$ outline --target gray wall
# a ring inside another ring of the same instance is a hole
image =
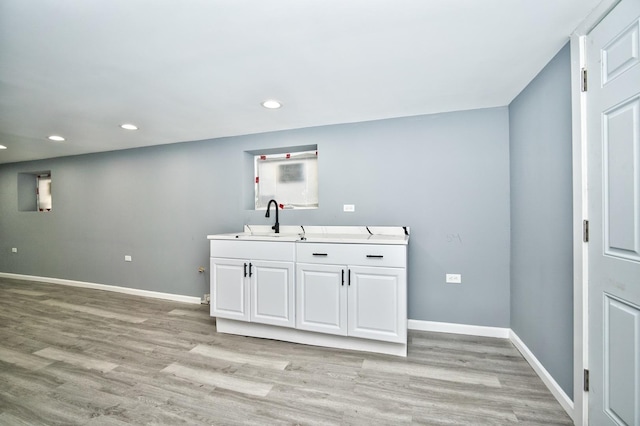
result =
[[[511,327],[569,396],[573,396],[573,317],[572,184],[570,50],[567,44],[509,106],[511,190]]]
[[[412,232],[409,251],[409,318],[415,319],[503,327],[509,327],[509,152],[508,109],[504,107],[235,137],[6,165],[0,166],[0,272],[69,279],[194,296],[208,292],[208,275],[198,274],[197,267],[208,265],[206,234],[239,231],[245,223],[262,224],[271,223],[262,213],[246,209],[246,179],[252,179],[253,171],[248,170],[245,151],[317,144],[319,149],[320,209],[281,212],[281,224],[372,225],[410,225]],[[53,209],[51,213],[19,212],[17,204],[17,174],[45,169],[52,171]],[[444,284],[446,273],[462,273],[462,285]],[[344,203],[356,205],[355,213],[341,212]],[[125,253],[133,256],[133,263],[124,262]],[[19,252],[12,255],[10,247],[19,247]]]

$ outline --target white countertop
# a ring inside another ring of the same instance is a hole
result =
[[[275,234],[269,225],[245,225],[242,232],[222,234],[208,235],[208,240],[236,240],[259,241],[273,241],[309,243],[345,243],[368,244],[384,244],[407,245],[409,240],[409,228],[405,227],[352,226],[280,226],[280,234]]]

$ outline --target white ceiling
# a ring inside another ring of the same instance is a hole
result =
[[[11,162],[304,127],[508,105],[567,41],[569,34],[601,0],[115,0],[66,1],[61,0],[1,0],[0,5],[0,143],[9,149],[0,150],[0,163]],[[265,110],[259,103],[268,98],[277,98],[285,105],[279,110]],[[136,123],[141,129],[131,132],[118,128],[124,122]],[[66,142],[50,142],[46,136],[54,134],[65,136]]]

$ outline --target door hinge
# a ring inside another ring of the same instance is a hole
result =
[[[590,391],[589,390],[589,371],[588,369],[584,369],[583,380],[583,390],[586,392]]]
[[[589,242],[589,221],[587,220],[583,220],[583,242]]]
[[[586,92],[587,90],[587,70],[586,68],[582,68],[581,71],[581,90],[582,92]]]

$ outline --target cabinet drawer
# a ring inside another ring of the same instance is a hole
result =
[[[315,243],[308,243],[298,242],[296,245],[296,262],[347,265],[378,266],[395,267],[406,267],[406,245],[400,245],[347,244]]]
[[[210,240],[210,256],[220,258],[250,259],[274,261],[282,261],[293,262],[295,259],[295,242],[248,241],[217,240]]]

